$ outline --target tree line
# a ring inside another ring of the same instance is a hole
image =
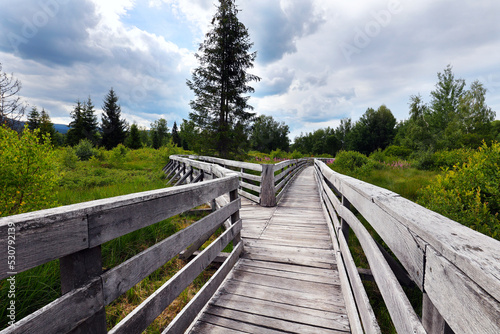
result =
[[[431,95],[430,102],[426,104],[419,94],[410,97],[409,108],[409,118],[398,123],[390,110],[384,104],[376,110],[369,107],[357,122],[353,122],[350,118],[341,120],[340,124],[335,130],[329,127],[297,136],[291,148],[305,154],[327,154],[335,156],[338,151],[356,151],[367,155],[377,150],[383,150],[390,146],[408,155],[412,152],[431,152],[461,148],[477,148],[484,142],[500,141],[500,121],[495,121],[495,113],[485,102],[486,88],[476,79],[467,90],[465,80],[456,78],[449,64],[442,73],[438,73],[438,81]]]

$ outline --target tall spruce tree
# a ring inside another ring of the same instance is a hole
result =
[[[76,145],[83,139],[87,139],[93,143],[93,144],[97,144],[97,129],[98,131],[97,122],[97,118],[95,115],[95,111],[90,96],[86,102],[82,103],[78,100],[74,110],[70,113],[73,120],[70,124],[70,128],[67,134],[67,143],[70,145]]]
[[[104,100],[101,128],[102,134],[102,145],[109,150],[124,142],[127,135],[127,124],[125,120],[121,119],[121,107],[117,104],[118,98],[112,87]]]
[[[253,45],[250,41],[248,30],[237,18],[238,11],[235,4],[235,0],[219,0],[217,11],[212,20],[212,29],[208,32],[204,41],[200,46],[196,57],[201,65],[194,70],[191,80],[187,80],[187,85],[196,94],[196,100],[189,102],[193,112],[189,113],[190,118],[205,135],[204,142],[208,145],[207,149],[217,151],[221,157],[226,157],[231,153],[235,153],[241,143],[238,139],[244,137],[254,114],[246,111],[254,109],[248,103],[249,96],[243,96],[247,93],[251,93],[255,90],[247,84],[252,81],[260,81],[259,77],[246,73],[247,69],[251,68],[256,57],[256,52],[249,52]]]
[[[34,130],[40,127],[40,114],[38,111],[36,106],[33,106],[31,110],[28,115],[28,120],[27,125],[28,123],[28,128],[33,131]]]
[[[56,131],[54,125],[51,120],[49,114],[42,107],[42,110],[40,116],[40,134],[43,138],[43,136],[47,136],[51,140],[52,144],[56,144]]]
[[[178,128],[176,123],[175,120],[173,125],[172,132],[172,138],[173,144],[178,145],[176,146],[181,147],[181,139],[180,137]]]

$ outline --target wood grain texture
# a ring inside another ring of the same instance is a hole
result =
[[[175,334],[184,332],[189,327],[192,322],[214,294],[235,264],[238,260],[240,254],[243,248],[243,244],[240,242],[235,247],[227,259],[210,279],[189,303],[188,303],[163,332],[163,334],[171,333]]]
[[[34,333],[66,333],[72,331],[76,326],[92,316],[104,307],[103,300],[102,287],[100,278],[96,278],[90,283],[78,289],[73,290],[37,311],[20,320],[13,325],[0,332],[1,334]]]
[[[160,242],[140,253],[116,267],[106,272],[102,275],[104,287],[105,304],[107,305],[117,298],[167,262],[179,253],[202,235],[217,228],[235,212],[239,209],[240,204],[240,200],[236,200]]]
[[[166,308],[213,260],[241,230],[242,223],[240,221],[225,232],[201,253],[178,272],[174,276],[117,324],[109,333],[140,333],[145,330],[154,319],[163,312]]]

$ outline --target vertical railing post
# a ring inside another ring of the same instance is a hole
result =
[[[102,274],[101,245],[95,247],[77,252],[66,256],[60,259],[61,289],[63,295],[73,290],[86,285],[93,279]],[[106,316],[105,309],[103,304],[101,309],[88,319],[82,323],[69,333],[107,333],[106,322]]]
[[[422,306],[422,324],[424,328],[428,334],[454,334],[453,330],[451,329],[427,295],[424,291],[423,295]]]
[[[274,165],[270,164],[262,164],[262,171],[261,178],[262,176],[261,184],[260,205],[266,207],[272,207],[276,206],[276,200],[274,180]]]

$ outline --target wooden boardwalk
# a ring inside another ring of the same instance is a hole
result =
[[[299,333],[303,334],[340,333],[350,333],[350,328],[337,270],[335,257],[325,217],[322,210],[313,167],[308,167],[293,182],[277,207],[270,208],[260,207],[243,198],[240,213],[243,220],[242,238],[244,242],[244,253],[221,287],[191,329],[189,333]]]

